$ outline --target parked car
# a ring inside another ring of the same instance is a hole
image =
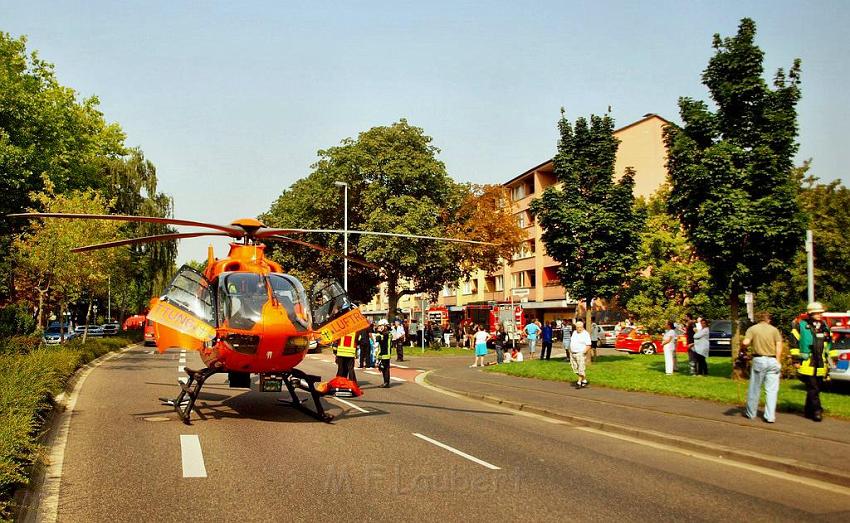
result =
[[[156,346],[156,339],[154,327],[154,322],[150,320],[146,320],[144,326],[144,346]]]
[[[835,381],[850,382],[850,328],[846,327],[836,327],[832,329],[834,341],[829,360],[829,373],[830,379]]]
[[[715,320],[710,322],[709,329],[709,348],[711,354],[722,353],[731,353],[732,328],[732,324],[731,320]]]
[[[123,323],[122,330],[126,331],[129,330],[140,330],[144,328],[146,317],[145,315],[134,315],[125,319]]]
[[[87,335],[91,337],[100,337],[104,336],[104,331],[101,326],[97,325],[89,325]],[[86,325],[78,325],[74,331],[78,336],[82,336],[86,329]]]
[[[56,345],[61,343],[62,337],[58,323],[56,326],[48,327],[48,328],[44,333],[41,340],[47,345]],[[78,335],[74,332],[66,329],[64,333],[64,341],[66,342],[73,339]]]
[[[663,349],[660,336],[652,336],[644,329],[640,327],[626,327],[617,335],[614,347],[617,351],[632,353],[650,354],[663,353]],[[677,337],[676,352],[687,352],[687,345],[684,333],[679,332]]]
[[[109,336],[117,334],[121,326],[117,323],[107,323],[102,325],[103,333]]]
[[[599,345],[602,347],[614,347],[616,343],[617,336],[616,329],[616,325],[611,324],[611,325],[604,324],[600,325],[602,332],[599,341]]]

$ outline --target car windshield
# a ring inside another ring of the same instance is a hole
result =
[[[726,333],[731,334],[731,321],[727,320],[716,320],[710,323],[710,331],[718,332],[722,332]]]

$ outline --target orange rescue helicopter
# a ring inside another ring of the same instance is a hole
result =
[[[168,405],[172,405],[184,423],[189,424],[191,412],[206,380],[214,374],[227,372],[230,388],[251,388],[251,374],[259,375],[259,391],[280,393],[285,386],[291,397],[286,403],[324,421],[333,419],[324,410],[319,397],[328,394],[361,395],[358,385],[338,376],[328,383],[295,367],[303,360],[312,341],[328,344],[368,326],[368,321],[351,301],[339,283],[332,280],[319,280],[308,295],[299,279],[284,272],[279,264],[265,257],[263,240],[289,242],[339,256],[374,269],[379,267],[359,258],[343,255],[322,246],[299,240],[286,235],[308,232],[392,236],[488,245],[481,241],[356,230],[269,228],[257,219],[238,219],[228,226],[185,220],[139,216],[44,213],[23,213],[8,216],[33,218],[95,219],[154,223],[207,228],[212,231],[163,234],[115,241],[75,248],[74,253],[121,246],[204,236],[228,236],[234,239],[227,258],[215,259],[211,245],[205,270],[201,273],[186,265],[181,268],[161,296],[153,299],[148,318],[154,322],[158,352],[176,348],[198,351],[206,367],[199,370],[185,368],[189,380],[179,382],[181,390],[175,399],[160,398]],[[305,408],[295,389],[307,390],[313,400],[315,411]]]

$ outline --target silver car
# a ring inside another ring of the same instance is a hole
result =
[[[56,345],[61,344],[63,336],[60,332],[60,327],[49,327],[44,333],[41,341],[47,345]],[[64,341],[66,342],[73,339],[78,335],[74,332],[70,332],[66,330],[64,333]]]
[[[599,338],[599,346],[604,347],[614,347],[616,340],[617,333],[616,332],[616,325],[608,325],[604,324],[600,325],[602,332]]]

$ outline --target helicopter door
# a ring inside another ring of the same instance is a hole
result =
[[[319,331],[321,344],[330,344],[347,334],[361,330],[369,326],[368,321],[357,306],[353,304],[340,284],[333,280],[326,279],[318,282],[314,285],[310,296],[313,322],[313,329]]]
[[[158,348],[161,352],[171,347],[177,347],[196,350],[200,349],[204,343],[212,340],[216,334],[213,301],[208,282],[199,272],[188,266],[182,266],[163,294],[152,306],[147,318],[155,323]]]

